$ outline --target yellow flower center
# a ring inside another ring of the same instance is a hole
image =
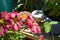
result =
[[[26,19],[27,18],[27,14],[23,14],[19,16],[23,19]]]
[[[1,18],[0,20],[0,24],[3,24],[4,22]]]

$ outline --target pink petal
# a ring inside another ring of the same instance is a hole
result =
[[[16,13],[12,12],[10,14],[11,18],[15,18],[16,17]]]
[[[6,25],[6,29],[8,29],[9,30],[11,26],[10,25]]]
[[[4,29],[2,26],[0,29],[0,35],[4,36],[7,31],[7,29]]]
[[[33,25],[38,26],[38,23],[34,22]]]
[[[42,35],[40,35],[39,40],[45,40],[44,36]]]
[[[41,34],[41,29],[37,26],[31,26],[30,29],[33,33],[36,33]]]
[[[0,17],[4,17],[7,13],[8,12],[1,12],[0,15]]]
[[[9,20],[10,18],[10,14],[6,14],[5,16],[5,20]]]
[[[9,20],[11,24],[15,24],[13,19],[11,19]]]
[[[29,18],[31,21],[35,21],[34,20],[32,16],[28,16],[28,20]]]
[[[0,27],[0,36],[2,33],[3,27]]]
[[[41,31],[40,26],[36,26],[37,32],[39,34],[41,34]]]
[[[17,13],[17,20],[21,21],[19,20],[21,20],[20,15],[21,14]]]
[[[14,31],[18,31],[18,28],[16,23],[15,25],[14,23],[13,28]]]
[[[15,23],[17,24],[19,30],[20,29],[22,28],[22,26],[19,22]]]
[[[33,33],[37,33],[36,30],[35,26],[32,26],[30,29]]]
[[[31,22],[27,22],[26,25],[27,27],[31,28],[31,26],[33,26]]]

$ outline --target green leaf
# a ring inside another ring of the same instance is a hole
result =
[[[51,26],[49,25],[45,25],[48,27],[45,27],[45,32],[48,33],[51,31]]]
[[[45,22],[44,25],[50,24],[49,23],[49,22]]]
[[[49,33],[51,30],[51,25],[49,23],[51,22],[45,22],[44,25],[45,29],[44,29],[46,33]]]
[[[49,23],[50,25],[57,24],[59,23],[56,21],[52,21]]]
[[[44,27],[48,27],[46,26],[49,25],[49,22],[45,22],[44,25]]]
[[[16,10],[17,9],[23,5],[25,4],[20,4],[16,6],[14,10]]]
[[[47,4],[49,0],[45,0],[45,4]]]
[[[50,22],[45,22],[44,25],[46,34],[47,32],[48,34],[51,30],[51,25],[59,23],[56,21],[52,21]]]
[[[18,0],[18,4],[20,1],[22,0]]]
[[[3,40],[4,40],[4,38],[0,39]]]

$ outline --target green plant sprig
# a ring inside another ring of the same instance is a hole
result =
[[[49,33],[51,30],[51,25],[58,24],[58,22],[56,21],[52,21],[50,22],[45,22],[44,24],[44,28],[46,29],[44,29],[46,33]]]

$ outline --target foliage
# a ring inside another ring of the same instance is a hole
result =
[[[53,21],[49,22],[45,22],[44,24],[44,28],[46,29],[44,29],[46,33],[49,33],[51,30],[51,26],[58,23],[57,21]]]
[[[37,8],[39,5],[40,1],[39,0],[20,0],[20,1],[19,4],[16,5],[19,6],[17,5],[24,4],[22,6],[18,7],[17,8],[15,11],[19,11],[17,12],[22,11],[30,11],[30,12],[36,9],[39,9]],[[21,1],[23,2],[21,3],[20,4]]]
[[[14,32],[10,30],[10,31],[7,32],[5,36],[0,36],[0,40],[23,40],[21,39],[25,38],[25,36],[22,32],[24,31],[21,30],[17,32]]]
[[[45,14],[53,19],[55,18],[57,21],[59,18],[60,17],[60,0],[45,0],[45,3],[47,5],[45,9],[46,12],[49,12]],[[57,17],[58,19],[56,19]],[[53,18],[52,17],[53,17]]]

